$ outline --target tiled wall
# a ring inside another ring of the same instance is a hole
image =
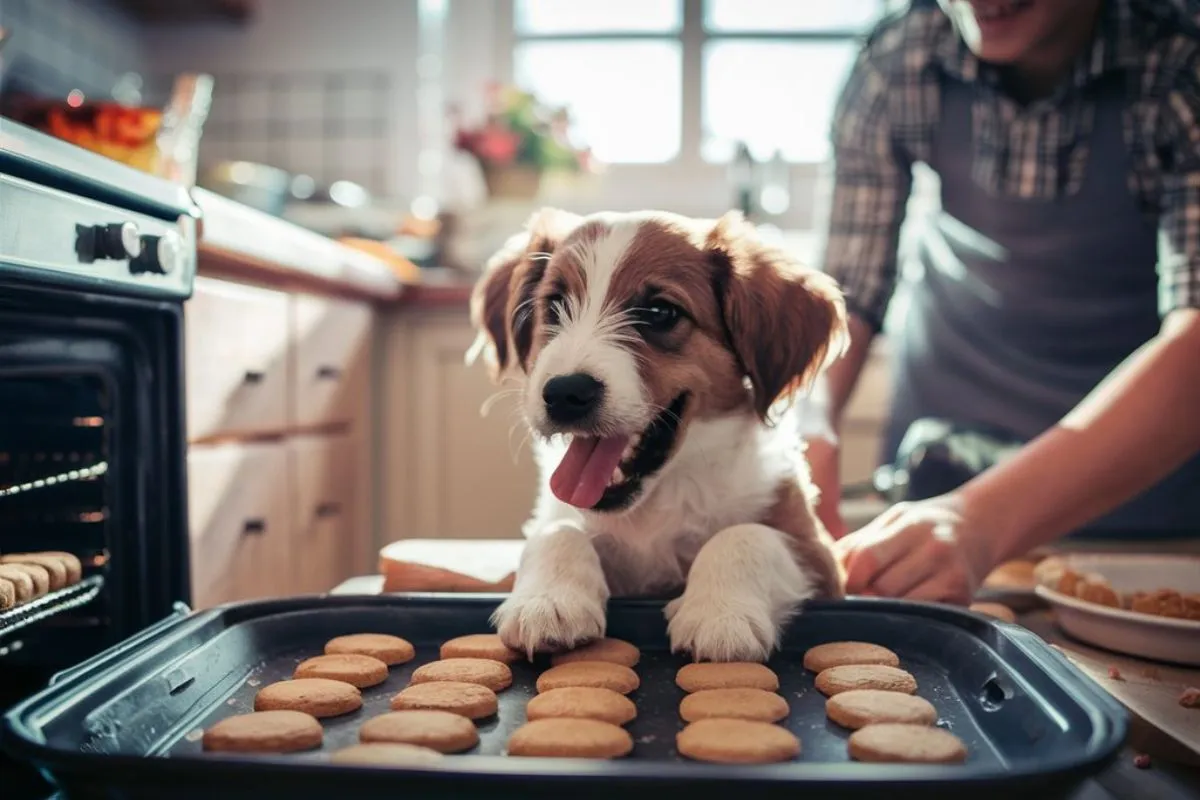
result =
[[[122,75],[127,72],[142,73],[146,64],[140,25],[111,0],[0,0],[0,25],[9,30],[12,38],[0,53],[3,66],[1,91],[21,91],[45,96],[62,97],[76,87],[90,97],[107,98]]]

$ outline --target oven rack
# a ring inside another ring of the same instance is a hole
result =
[[[85,578],[78,583],[53,592],[26,603],[4,611],[0,611],[0,642],[10,635],[21,629],[64,612],[84,605],[94,600],[100,593],[104,584],[104,575],[97,574]]]

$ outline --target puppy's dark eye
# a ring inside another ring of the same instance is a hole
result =
[[[654,300],[632,311],[634,318],[644,331],[656,333],[664,333],[672,330],[682,317],[684,312],[677,306],[664,300]]]
[[[558,325],[560,322],[560,312],[563,307],[564,299],[562,295],[557,293],[544,297],[544,309],[547,322],[552,325]]]

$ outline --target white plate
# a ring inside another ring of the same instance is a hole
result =
[[[1058,624],[1072,637],[1104,648],[1150,659],[1200,666],[1200,621],[1163,617],[1086,602],[1039,585],[1035,592],[1054,607]],[[1074,554],[1059,556],[1066,566],[1077,573],[1096,573],[1103,576],[1119,594],[1165,588],[1185,593],[1200,593],[1200,558],[1183,555],[1164,555]]]

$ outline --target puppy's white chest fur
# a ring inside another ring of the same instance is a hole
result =
[[[641,595],[665,592],[682,587],[698,550],[717,532],[737,524],[761,521],[777,500],[783,481],[794,481],[801,453],[791,414],[785,414],[777,426],[769,428],[747,413],[692,423],[678,452],[650,482],[640,502],[628,512],[615,514],[583,511],[557,500],[548,489],[549,476],[562,458],[565,444],[546,442],[538,444],[536,453],[542,474],[541,489],[533,515],[523,531],[530,538],[565,521],[579,525],[590,538],[601,560],[610,591],[615,595]]]

